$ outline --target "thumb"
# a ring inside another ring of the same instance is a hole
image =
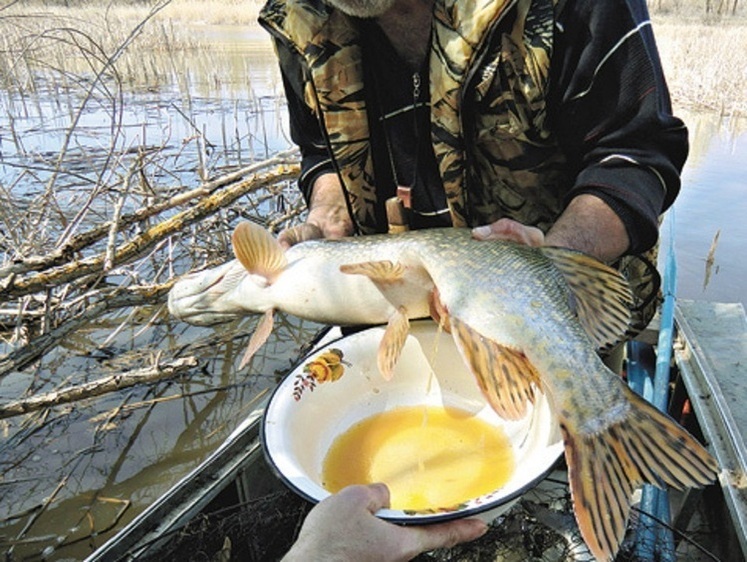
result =
[[[379,510],[383,508],[388,508],[390,505],[390,492],[385,483],[376,483],[366,486],[369,497],[368,509],[373,515]]]
[[[309,240],[323,238],[323,232],[318,226],[308,223],[304,223],[287,229],[281,232],[278,237],[278,241],[283,248],[287,249],[295,244]]]
[[[416,547],[420,553],[438,548],[447,548],[465,542],[474,540],[482,536],[487,532],[488,528],[487,524],[483,521],[479,519],[462,519],[435,525],[422,526],[415,528],[419,531],[415,536],[418,543]]]
[[[506,218],[502,218],[497,221],[488,225],[479,226],[472,229],[472,235],[475,239],[484,241],[491,240],[507,240],[526,245],[535,247],[543,245],[544,241],[544,234],[542,230],[536,227],[525,225],[512,219]]]

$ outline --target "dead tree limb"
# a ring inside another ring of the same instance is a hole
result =
[[[130,288],[103,295],[102,298],[74,317],[48,332],[44,333],[17,350],[8,354],[0,359],[0,378],[13,371],[21,370],[50,350],[69,334],[78,329],[82,325],[95,321],[103,314],[108,311],[127,306],[137,306],[164,300],[174,281],[174,279],[164,284],[144,287],[140,286]]]
[[[298,160],[298,152],[294,150],[281,153],[270,159],[253,164],[205,183],[199,187],[176,195],[165,201],[141,208],[132,213],[121,216],[118,221],[118,230],[122,229],[199,198],[209,196],[218,189],[245,177],[259,172],[265,169],[288,165]],[[87,231],[73,236],[63,245],[42,256],[31,256],[10,265],[0,268],[0,287],[9,284],[8,276],[19,275],[33,271],[38,271],[62,265],[70,261],[76,253],[106,237],[112,229],[112,221],[109,221]]]
[[[301,167],[296,163],[289,165],[283,165],[272,171],[259,174],[230,186],[201,200],[192,207],[169,218],[119,246],[114,252],[113,263],[119,265],[126,263],[138,257],[160,241],[178,232],[190,224],[203,219],[248,193],[276,183],[297,177]],[[0,301],[38,292],[48,287],[72,281],[83,276],[103,272],[106,254],[99,254],[95,256],[72,261],[49,270],[27,277],[12,275],[0,282]]]
[[[143,383],[148,383],[172,377],[197,366],[199,361],[194,357],[186,357],[130,372],[107,376],[97,380],[13,401],[6,404],[0,404],[0,419],[3,419],[78,400],[89,398],[116,391]]]

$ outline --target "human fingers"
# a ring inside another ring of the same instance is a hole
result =
[[[376,513],[380,509],[389,507],[390,495],[388,487],[382,483],[377,483],[366,485],[352,485],[348,486],[326,500],[331,501],[333,497],[335,502],[341,505],[358,506],[365,506],[365,509],[372,514]]]
[[[544,233],[539,228],[525,225],[512,219],[507,218],[503,218],[488,225],[479,226],[472,229],[472,236],[478,240],[508,240],[530,246],[540,246],[544,244]]]
[[[410,536],[414,542],[410,547],[414,557],[420,553],[438,548],[447,548],[465,542],[474,540],[485,534],[488,529],[487,523],[479,519],[462,519],[440,524],[410,527],[406,530],[411,531]]]
[[[298,243],[309,240],[323,238],[323,232],[317,225],[309,223],[304,223],[284,230],[278,235],[278,241],[282,247],[286,249]]]
[[[369,497],[368,510],[373,514],[379,510],[390,506],[390,492],[387,486],[383,483],[376,483],[365,486]]]

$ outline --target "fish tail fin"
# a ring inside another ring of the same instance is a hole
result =
[[[259,225],[251,222],[247,221],[238,224],[232,235],[232,245],[237,258],[250,273],[262,276],[271,284],[287,266],[287,260],[284,250],[277,240],[266,229]]]
[[[627,387],[622,386],[631,406],[623,420],[589,434],[574,433],[565,419],[560,420],[575,514],[582,536],[597,560],[611,560],[618,550],[626,529],[630,508],[631,495],[643,482],[662,487],[669,485],[679,489],[704,486],[715,479],[718,468],[716,461],[694,437],[667,415],[656,408]]]

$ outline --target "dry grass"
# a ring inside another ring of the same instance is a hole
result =
[[[0,75],[7,88],[10,82],[29,85],[30,68],[50,67],[61,74],[82,72],[88,61],[80,58],[81,43],[88,43],[92,54],[103,57],[109,56],[126,41],[134,28],[147,18],[152,18],[138,33],[125,53],[118,68],[122,81],[141,85],[149,79],[156,80],[162,73],[154,57],[166,55],[176,60],[179,52],[205,50],[199,35],[194,33],[195,26],[210,25],[254,26],[263,0],[164,0],[147,3],[139,2],[113,3],[69,0],[66,7],[50,0],[30,0],[14,4],[0,12]],[[675,105],[713,109],[725,114],[746,114],[747,109],[747,59],[738,54],[747,51],[747,2],[737,3],[732,0],[652,0],[650,4],[663,63]]]
[[[675,106],[702,108],[715,110],[725,115],[747,115],[747,59],[741,55],[747,50],[747,20],[741,19],[716,23],[706,23],[691,21],[682,22],[668,17],[655,22],[655,32],[663,64]]]
[[[155,21],[167,21],[188,22],[198,24],[224,24],[251,25],[256,23],[257,14],[264,2],[260,0],[152,0],[140,2],[107,2],[100,0],[70,0],[64,3],[47,0],[25,0],[11,5],[6,9],[0,9],[0,15],[29,15],[33,14],[77,19],[81,21],[91,21],[92,16],[96,19],[106,18],[132,24],[140,21],[156,5],[165,5]]]

